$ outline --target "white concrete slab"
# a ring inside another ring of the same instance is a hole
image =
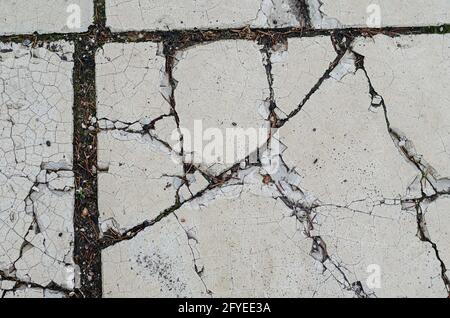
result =
[[[68,33],[86,31],[93,20],[93,0],[29,0],[25,1],[15,0],[4,0],[0,2],[0,35],[19,34],[30,34],[35,32],[42,33]]]
[[[164,30],[207,29],[241,28],[247,26],[262,28],[275,27],[298,27],[304,24],[296,1],[288,0],[230,0],[225,2],[220,0],[135,0],[128,1],[111,0],[106,3],[107,24],[113,31],[146,30]]]
[[[430,165],[430,172],[437,178],[450,176],[450,156],[448,150],[450,146],[450,114],[447,109],[450,102],[450,91],[447,84],[450,79],[450,35],[418,35],[392,38],[384,36],[377,36],[370,40],[359,40],[355,46],[355,50],[366,57],[365,64],[373,85],[380,95],[382,95],[386,103],[391,127],[397,130],[409,140],[414,147],[416,153],[424,163]]]
[[[255,143],[239,144],[236,140],[236,149],[234,153],[225,149],[227,145],[226,138],[239,130],[265,133],[263,128],[267,128],[269,88],[268,80],[263,63],[263,56],[258,45],[250,41],[236,40],[229,40],[191,47],[179,53],[177,57],[178,61],[173,72],[174,77],[178,82],[175,92],[176,108],[184,138],[183,146],[186,154],[192,153],[193,161],[205,169],[214,173],[220,172],[245,158],[265,142],[267,138],[258,138]],[[223,145],[208,150],[206,146],[213,138],[222,139]],[[205,148],[198,149],[199,142],[204,144]]]
[[[154,140],[148,135],[135,134],[118,131],[103,132],[98,135],[98,161],[103,170],[99,174],[98,182],[99,186],[98,197],[101,227],[105,232],[110,226],[120,232],[124,231],[144,221],[155,217],[164,210],[175,203],[176,195],[176,189],[173,183],[177,176],[183,176],[182,165],[172,162],[169,150],[162,144]]]
[[[426,1],[416,0],[308,0],[312,23],[315,28],[356,27],[371,27],[375,28],[386,27],[431,26],[446,24],[450,23],[450,2],[446,0],[430,0]]]

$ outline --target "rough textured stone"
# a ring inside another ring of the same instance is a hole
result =
[[[28,1],[12,0],[0,1],[0,35],[7,34],[30,34],[35,32],[42,33],[66,33],[86,31],[93,20],[93,0],[32,0]]]

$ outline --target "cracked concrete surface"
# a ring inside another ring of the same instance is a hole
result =
[[[296,108],[298,101],[303,99],[329,66],[330,62],[336,58],[336,53],[331,44],[330,37],[321,36],[320,37],[293,39],[288,39],[287,43],[279,47],[275,47],[271,56],[272,72],[274,81],[273,86],[275,93],[276,104],[279,110],[280,117],[284,117]],[[297,85],[302,82],[302,85]]]
[[[281,199],[275,200],[268,195],[270,186],[264,186],[254,171],[255,176],[246,176],[256,184],[243,186],[230,184],[228,189],[219,191],[213,200],[205,204],[202,199],[193,201],[131,241],[123,242],[112,248],[106,249],[103,255],[107,270],[104,275],[105,295],[110,297],[125,296],[140,296],[144,294],[151,297],[169,296],[174,297],[277,297],[289,297],[335,296],[345,294],[337,282],[330,279],[330,274],[322,274],[322,269],[309,255],[312,243],[299,232],[300,225]]]
[[[448,264],[450,261],[450,252],[448,244],[450,238],[449,235],[449,216],[447,212],[448,208],[449,198],[445,197],[431,203],[428,207],[425,214],[425,219],[426,225],[431,237],[432,241],[439,246],[440,255],[441,259],[444,264]]]
[[[190,48],[177,54],[173,74],[177,82],[175,90],[176,111],[181,126],[202,117],[209,127],[231,126],[229,121],[245,122],[244,127],[256,127],[264,122],[264,116],[258,117],[256,102],[267,106],[265,119],[278,127],[279,137],[269,138],[269,145],[277,138],[282,145],[281,168],[269,173],[261,163],[241,164],[227,172],[231,177],[220,185],[211,184],[192,197],[155,217],[150,203],[139,234],[125,231],[118,241],[104,250],[103,258],[106,269],[103,285],[106,296],[178,296],[254,297],[279,296],[304,297],[445,297],[448,293],[444,253],[438,248],[443,239],[440,235],[421,237],[417,234],[425,229],[429,234],[428,209],[421,222],[413,203],[434,202],[435,196],[446,195],[445,162],[440,175],[432,166],[433,153],[442,153],[442,144],[427,143],[429,158],[424,162],[418,145],[441,126],[445,139],[445,115],[439,116],[439,105],[446,102],[442,81],[446,68],[446,36],[423,35],[394,38],[380,35],[370,39],[357,38],[351,46],[332,37],[292,39],[274,46],[268,51],[257,47],[250,42],[222,41]],[[375,265],[382,269],[381,285],[373,288],[368,270]],[[216,175],[233,164],[216,170],[201,165],[197,167],[208,175]],[[408,55],[423,61],[423,67],[408,67]],[[430,54],[427,49],[437,46],[442,49],[433,61],[428,61]],[[424,100],[430,103],[430,120],[426,116]],[[161,245],[161,231],[172,237]],[[424,135],[426,125],[435,127],[432,133]],[[184,268],[182,276],[174,276],[180,265]],[[131,233],[139,249],[125,236]],[[405,112],[418,123],[405,121]],[[429,79],[426,86],[412,83],[421,83],[424,77]],[[177,257],[168,257],[175,248]],[[146,253],[144,245],[154,246]],[[247,102],[254,88],[256,95]],[[239,73],[240,65],[244,65],[245,72]],[[235,111],[229,111],[233,105],[239,105]],[[415,101],[418,114],[413,115]],[[149,269],[144,276],[143,266]],[[228,68],[235,70],[229,76]],[[442,193],[432,193],[439,188]],[[415,128],[415,134],[407,130]]]
[[[75,282],[71,275],[75,270],[72,256],[73,242],[73,214],[74,178],[72,170],[72,116],[73,90],[71,81],[73,64],[72,60],[73,46],[66,42],[61,41],[34,48],[23,44],[1,43],[0,64],[0,78],[2,85],[0,97],[1,113],[0,172],[1,183],[0,246],[1,250],[0,265],[1,280],[5,282],[10,281],[20,284],[32,283],[41,286],[41,290],[23,290],[19,293],[45,293],[48,285],[57,285],[61,289],[73,290]],[[11,292],[2,287],[7,295]]]
[[[402,297],[450,297],[449,207],[450,201],[450,120],[447,109],[450,102],[449,78],[450,68],[449,5],[447,1],[329,1],[325,0],[165,1],[75,1],[55,0],[51,2],[35,1],[29,5],[8,1],[0,3],[0,297],[50,298],[55,297],[338,297],[349,298]],[[80,27],[69,28],[67,5],[80,5]],[[235,144],[229,133],[260,134],[256,143]]]
[[[408,186],[415,178],[417,171],[401,157],[386,130],[386,124],[383,114],[369,111],[371,101],[364,75],[359,72],[355,75],[349,75],[339,82],[331,78],[325,81],[297,116],[289,120],[280,130],[280,140],[287,148],[282,156],[289,166],[296,167],[302,177],[302,185],[313,193],[323,201],[334,205],[351,206],[370,214],[372,205],[385,199],[398,200],[405,194]],[[296,147],[289,147],[295,143]]]
[[[446,77],[450,71],[450,37],[446,35],[419,35],[414,37],[406,37],[392,38],[375,36],[372,40],[358,41],[355,47],[355,51],[366,56],[366,69],[369,73],[373,84],[389,105],[389,118],[391,126],[406,136],[412,143],[418,156],[428,163],[433,169],[432,173],[437,177],[445,177],[450,175],[450,158],[448,150],[450,146],[450,116],[447,110],[447,106],[450,101],[450,93],[447,86]]]
[[[151,43],[137,43],[125,44],[111,43],[104,46],[98,53],[96,59],[98,111],[96,116],[100,119],[107,119],[111,121],[120,121],[126,123],[132,123],[147,118],[151,120],[161,115],[169,113],[170,108],[161,92],[161,81],[164,77],[165,58],[161,54],[157,44]]]
[[[181,132],[184,138],[182,145],[185,155],[190,157],[201,156],[195,149],[195,134],[197,130],[219,129],[224,136],[227,128],[233,128],[246,130],[250,128],[268,128],[268,102],[270,95],[266,74],[262,61],[264,57],[259,46],[252,42],[240,40],[231,40],[229,41],[221,41],[193,47],[179,53],[176,58],[177,62],[173,71],[173,76],[178,83],[175,90],[176,109],[181,127],[187,129],[187,133]],[[202,157],[198,165],[204,170],[216,174],[244,159],[250,153],[254,152],[262,143],[258,143],[244,148],[241,154],[236,154],[234,160],[228,160],[218,153],[217,159],[212,162]],[[200,124],[201,118],[201,128],[196,126]],[[187,162],[192,159],[186,157]]]
[[[98,149],[98,159],[99,165],[102,169],[99,173],[99,206],[101,227],[106,231],[109,226],[120,232],[127,230],[146,218],[156,217],[158,212],[173,203],[176,194],[175,181],[177,177],[183,175],[182,165],[173,163],[170,159],[170,150],[163,144],[153,139],[148,135],[135,134],[119,131],[103,132],[99,134]],[[149,211],[150,206],[153,212]]]

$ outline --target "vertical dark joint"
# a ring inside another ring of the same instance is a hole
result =
[[[304,23],[303,27],[307,28],[308,29],[313,29],[313,26],[311,21],[310,10],[308,2],[308,0],[297,0],[297,5],[300,17],[303,19]]]
[[[96,47],[89,36],[84,36],[75,42],[73,81],[74,91],[74,106],[73,110],[74,122],[74,140],[73,144],[75,185],[76,190],[75,197],[74,225],[75,235],[74,258],[80,269],[80,284],[78,292],[81,296],[90,298],[102,296],[101,266],[101,251],[99,241],[97,186],[97,140],[96,131],[88,129],[91,122],[91,118],[96,116],[95,60]]]
[[[102,29],[106,27],[106,17],[105,0],[94,0],[94,24],[97,28]]]
[[[95,129],[89,130],[92,118],[96,116],[95,52],[104,38],[108,36],[109,31],[106,27],[106,21],[105,0],[94,0],[94,22],[89,33],[77,39],[75,45],[73,81],[74,91],[74,143],[73,147],[74,153],[74,168],[76,192],[75,197],[75,209],[74,218],[75,236],[74,259],[80,270],[79,296],[93,298],[102,297],[102,276],[100,234],[98,223],[99,215],[98,207],[97,156],[97,133]]]

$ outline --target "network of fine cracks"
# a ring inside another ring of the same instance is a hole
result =
[[[34,246],[28,239],[29,234],[33,231],[37,234],[41,232],[41,230],[38,217],[35,210],[33,195],[39,191],[37,187],[40,186],[45,186],[50,191],[63,192],[71,191],[73,187],[66,187],[63,189],[49,189],[49,182],[41,182],[35,181],[26,198],[24,199],[27,211],[31,210],[32,217],[32,221],[26,233],[22,238],[23,242],[20,248],[19,255],[12,263],[10,268],[6,271],[0,270],[0,282],[5,281],[14,282],[14,286],[7,289],[2,289],[2,298],[9,292],[14,292],[21,288],[32,288],[39,289],[62,293],[66,296],[71,296],[75,295],[74,291],[63,287],[52,281],[45,286],[33,282],[29,280],[24,280],[23,278],[19,278],[15,275],[16,269],[16,263],[22,258],[25,251],[32,248],[36,248],[43,254],[51,258],[56,262],[64,265],[64,261],[57,259],[46,251],[37,246]],[[51,172],[66,171],[71,171],[62,169],[63,170],[54,170]],[[64,258],[72,251],[69,250]],[[48,170],[42,170],[47,173],[48,173]]]
[[[180,128],[180,119],[177,113],[174,92],[177,83],[172,74],[176,51],[201,43],[230,39],[241,39],[257,41],[263,45],[262,50],[270,92],[269,106],[270,114],[267,119],[275,130],[282,127],[292,118],[300,113],[309,100],[327,79],[346,53],[350,51],[353,39],[358,36],[371,36],[377,34],[396,36],[404,34],[417,34],[436,33],[436,27],[410,27],[377,29],[369,28],[314,29],[308,4],[311,1],[298,1],[299,15],[304,18],[305,28],[290,28],[270,29],[244,28],[237,29],[148,32],[149,31],[112,32],[105,25],[106,17],[104,0],[96,0],[95,5],[95,22],[88,32],[76,34],[40,34],[5,36],[0,36],[0,41],[21,43],[29,40],[33,45],[62,39],[75,42],[75,79],[82,81],[75,89],[75,118],[74,167],[76,182],[76,210],[75,221],[84,221],[75,225],[76,245],[75,258],[86,266],[81,271],[82,282],[79,296],[101,296],[101,278],[97,277],[91,284],[86,278],[94,269],[100,272],[101,250],[125,240],[131,240],[141,232],[173,214],[186,204],[212,191],[232,185],[246,184],[240,173],[263,165],[261,155],[257,163],[250,163],[249,156],[244,160],[244,164],[237,163],[219,175],[211,175],[190,163],[184,162],[184,175],[179,177],[185,184],[189,183],[185,175],[198,171],[209,182],[205,188],[193,194],[189,199],[182,201],[177,193],[174,204],[161,212],[157,217],[142,222],[122,233],[117,232],[112,229],[101,235],[98,231],[98,218],[96,172],[91,171],[96,165],[96,133],[104,129],[95,128],[86,135],[85,131],[95,113],[95,52],[106,43],[121,42],[164,42],[165,69],[172,92],[167,100],[171,108],[170,112],[154,119],[140,130],[131,129],[134,123],[121,122],[123,128],[118,129],[127,133],[149,135],[154,139],[168,146],[166,142],[151,133],[158,121],[168,118],[174,119],[178,129]],[[330,36],[337,55],[316,83],[293,111],[283,118],[279,118],[274,94],[272,68],[270,58],[272,45],[286,41],[290,38],[324,36]],[[431,244],[441,265],[441,278],[450,293],[450,282],[446,274],[446,266],[440,257],[437,245],[430,239],[423,215],[427,205],[442,196],[450,195],[450,188],[445,186],[447,179],[435,179],[432,174],[433,169],[422,160],[418,160],[413,148],[403,144],[412,144],[407,138],[390,126],[387,107],[383,97],[376,92],[364,67],[364,57],[353,52],[357,58],[355,62],[358,69],[362,70],[367,78],[374,107],[383,107],[388,132],[402,156],[415,166],[421,175],[420,182],[422,193],[421,198],[405,199],[401,201],[405,208],[414,209],[417,215],[418,235],[421,240]],[[325,205],[319,202],[300,202],[291,198],[292,192],[303,197],[303,190],[288,183],[283,177],[267,174],[261,174],[261,178],[274,185],[278,190],[278,195],[273,199],[281,199],[292,211],[292,216],[304,225],[303,233],[311,240],[311,257],[323,264],[324,271],[329,271],[334,279],[346,290],[353,291],[356,297],[369,297],[374,295],[364,291],[360,281],[352,282],[347,278],[347,269],[327,253],[326,243],[321,237],[310,234],[314,228],[314,208]],[[46,286],[20,280],[0,271],[0,279],[14,282],[14,287],[10,290],[2,290],[2,296],[11,291],[24,287],[61,292],[67,296],[73,296],[73,292],[52,283]],[[272,136],[268,136],[266,144],[257,151],[260,156],[273,140]],[[283,169],[289,173],[295,172],[285,164],[281,155],[279,159]],[[193,254],[195,272],[201,277],[205,268],[198,268]],[[86,197],[80,197],[79,190],[93,191]],[[82,147],[92,146],[88,152],[82,152]],[[207,294],[212,293],[202,279]],[[433,193],[426,192],[425,187],[432,187]],[[90,287],[96,291],[89,293]],[[33,222],[37,226],[36,216]],[[22,249],[26,246],[26,237]],[[87,230],[87,234],[80,233]],[[88,209],[87,215],[83,214]]]
[[[26,76],[34,72],[41,76],[32,78],[36,87],[43,83],[46,74],[45,70],[53,57],[53,62],[58,72],[63,72],[71,61],[71,48],[60,43],[33,43],[25,42],[20,45],[4,42],[0,53],[2,89],[1,93],[2,105],[2,125],[4,132],[8,131],[8,136],[3,135],[2,140],[1,155],[4,159],[8,153],[14,157],[1,168],[2,183],[11,193],[5,196],[2,189],[2,206],[9,205],[7,209],[2,209],[1,227],[6,243],[12,245],[8,248],[2,247],[2,267],[0,271],[0,279],[2,296],[31,288],[60,293],[69,296],[70,287],[63,287],[63,283],[56,278],[61,268],[73,268],[71,230],[65,232],[65,225],[71,228],[71,207],[67,208],[68,216],[53,209],[53,205],[70,202],[70,198],[73,193],[73,173],[71,167],[71,160],[66,158],[71,155],[66,146],[71,147],[71,142],[64,142],[60,133],[56,132],[57,122],[49,115],[51,112],[62,113],[62,109],[48,99],[42,100],[41,114],[30,106],[25,99],[15,105],[14,93],[24,94],[27,78],[22,85],[19,72]],[[27,139],[19,127],[33,128],[32,118],[36,121],[34,125],[36,132],[41,131],[42,136],[32,136]],[[25,268],[29,254],[40,256],[41,263]],[[7,83],[21,83],[13,94],[8,88]],[[28,272],[28,268],[44,272],[48,275],[43,277]],[[10,63],[17,63],[17,73],[13,72]],[[48,87],[56,90],[58,86],[47,83]],[[36,88],[34,98],[39,99],[38,89]],[[61,223],[48,221],[53,218],[58,219]],[[11,142],[12,147],[4,143],[4,139]],[[59,95],[66,87],[62,86],[58,90]],[[48,266],[44,260],[51,262],[54,266]],[[9,255],[8,251],[13,251],[16,256]],[[47,125],[41,124],[40,120],[47,121]],[[7,221],[2,218],[6,215],[10,216]],[[36,156],[31,160],[29,152]],[[58,238],[51,235],[58,232]],[[66,286],[72,285],[71,280]],[[6,238],[12,238],[11,242]]]

